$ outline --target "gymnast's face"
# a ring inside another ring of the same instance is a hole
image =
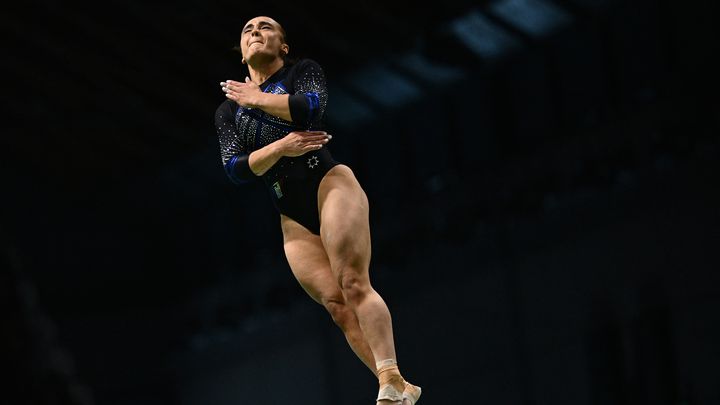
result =
[[[247,22],[243,28],[241,36],[240,47],[244,62],[255,65],[272,62],[276,58],[281,58],[287,54],[289,50],[289,46],[285,43],[285,34],[283,28],[274,19],[264,16],[260,16],[252,19]]]

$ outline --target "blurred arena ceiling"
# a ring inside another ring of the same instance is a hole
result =
[[[86,4],[55,1],[33,2],[13,7],[2,16],[2,29],[11,42],[10,55],[4,68],[19,89],[9,104],[10,120],[5,123],[11,136],[3,140],[14,153],[5,161],[31,168],[26,174],[43,177],[50,168],[55,178],[83,186],[142,172],[143,168],[181,159],[203,148],[214,134],[212,119],[214,110],[223,99],[217,82],[240,75],[240,57],[231,48],[236,45],[242,23],[256,15],[268,15],[277,19],[287,30],[292,56],[316,58],[325,68],[338,114],[331,124],[355,127],[355,121],[373,119],[376,112],[403,105],[406,100],[422,97],[423,91],[462,77],[461,65],[452,53],[492,50],[499,44],[471,35],[485,35],[496,25],[522,40],[522,29],[528,30],[527,37],[539,36],[538,30],[547,29],[554,14],[567,21],[571,13],[590,9],[605,1],[571,0],[511,0],[489,1],[450,0],[425,6],[415,2],[392,2],[376,0],[357,2],[322,1],[310,3],[270,0],[262,2],[213,1],[209,2],[130,2],[113,0]],[[386,93],[397,93],[392,100],[372,89],[373,78],[386,81],[375,86],[398,85]],[[529,13],[539,17],[534,20],[521,10],[534,8],[544,13]]]

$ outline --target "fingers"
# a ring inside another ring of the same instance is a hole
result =
[[[305,137],[307,138],[301,138],[296,141],[298,145],[304,146],[305,145],[320,145],[325,144],[329,142],[329,138],[325,137],[314,138]]]
[[[292,133],[296,134],[304,138],[305,139],[320,139],[325,138],[332,139],[332,135],[331,135],[324,131],[293,131]]]
[[[327,133],[323,131],[313,131],[311,132],[307,132],[305,136],[304,134],[303,136],[310,139],[325,139],[329,140],[332,139],[332,135]]]
[[[330,135],[316,135],[314,136],[304,136],[300,139],[305,142],[330,141],[331,137]]]
[[[224,92],[227,98],[237,102],[240,98],[242,90],[241,86],[245,84],[229,80],[226,81],[221,81],[220,83],[222,91]]]
[[[303,149],[308,148],[317,148],[329,142],[331,137],[330,135],[307,135],[301,132],[293,132],[292,135],[296,136],[295,141],[294,141],[297,146]]]
[[[241,83],[231,81],[227,81],[225,82],[220,82],[221,87],[224,92],[232,91],[236,91],[240,88]]]
[[[308,152],[314,150],[318,150],[322,148],[323,146],[322,144],[316,145],[312,144],[314,145],[307,145],[302,148],[303,152]]]
[[[225,96],[230,99],[236,101],[237,101],[238,94],[236,93],[232,90],[225,88],[223,88],[224,93],[225,91]]]
[[[238,91],[245,87],[249,85],[255,85],[248,77],[245,77],[246,82],[239,82],[231,80],[223,81],[220,82],[220,85],[223,91],[227,93],[228,90],[233,91]]]
[[[235,100],[235,98],[233,98],[237,95],[235,94],[231,84],[227,82],[220,82],[221,88],[222,90],[228,98]]]
[[[330,135],[323,131],[295,131],[289,133],[284,139],[285,150],[286,156],[299,156],[309,152],[321,149],[326,144],[330,141],[331,135]]]
[[[328,143],[331,140],[326,136],[322,136],[318,137],[308,137],[296,138],[295,145],[301,148],[317,146],[321,146]]]
[[[242,82],[239,82],[231,80],[227,80],[225,81],[221,81],[220,84],[221,86],[226,87],[233,87],[242,84]]]

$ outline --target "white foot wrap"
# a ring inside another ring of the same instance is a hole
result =
[[[419,399],[422,391],[421,387],[412,385],[412,384],[406,382],[405,388],[402,396],[403,400],[407,399],[412,404],[410,405],[415,405]]]
[[[385,400],[394,402],[403,401],[403,394],[398,391],[395,387],[390,384],[384,384],[380,389],[378,394],[377,401]]]

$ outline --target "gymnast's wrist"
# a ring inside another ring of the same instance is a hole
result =
[[[264,108],[268,105],[268,98],[269,94],[262,92],[258,92],[256,96],[251,100],[251,108],[263,109]]]
[[[284,145],[283,139],[282,138],[274,142],[267,146],[270,148],[270,154],[277,160],[278,160],[286,155],[286,149]]]

